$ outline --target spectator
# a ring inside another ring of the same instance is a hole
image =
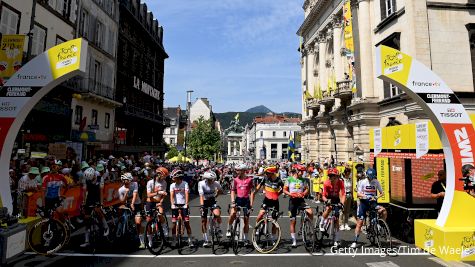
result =
[[[438,176],[438,180],[433,183],[431,189],[431,197],[437,201],[436,206],[437,212],[439,213],[445,196],[446,180],[446,174],[444,170],[439,170],[437,176]]]
[[[40,175],[40,173],[37,167],[31,167],[28,173],[21,178],[18,185],[18,191],[22,193],[32,192],[36,192],[39,188],[39,186],[37,182],[36,177]]]
[[[345,189],[346,197],[343,209],[343,212],[340,212],[340,230],[351,230],[351,229],[348,224],[348,221],[353,201],[353,183],[352,179],[351,170],[350,168],[345,168],[342,177],[344,183]]]

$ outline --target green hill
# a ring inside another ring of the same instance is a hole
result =
[[[221,122],[221,126],[223,130],[229,127],[230,126],[230,122],[234,119],[237,113],[241,114],[239,119],[242,126],[244,126],[247,124],[251,125],[255,117],[259,116],[263,116],[262,117],[267,115],[267,113],[261,113],[239,112],[227,112],[225,113],[215,113],[216,119]],[[288,117],[301,117],[301,114],[296,113],[292,113],[286,112],[287,113],[283,113]],[[283,115],[281,114],[276,114],[279,115]]]

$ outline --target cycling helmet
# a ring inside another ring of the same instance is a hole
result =
[[[243,163],[239,164],[234,168],[237,170],[246,170],[248,169],[247,165],[246,165]]]
[[[168,168],[167,170],[165,167],[159,167],[156,169],[156,173],[159,174],[163,175],[161,176],[167,177],[169,174]]]
[[[124,181],[129,180],[127,181],[132,181],[133,179],[132,175],[130,175],[132,174],[128,172],[121,175],[121,180]]]
[[[338,176],[339,175],[339,171],[335,168],[329,168],[328,171],[328,176],[334,175]]]
[[[368,170],[367,168],[366,175],[367,177],[371,179],[377,178],[376,177],[376,171],[374,169],[370,168]]]
[[[145,169],[149,170],[150,169],[151,169],[152,164],[148,162],[144,164]]]
[[[215,172],[211,171],[208,171],[204,173],[203,176],[204,179],[208,179],[213,180],[217,178],[217,174],[216,176]]]
[[[294,163],[293,168],[299,171],[306,171],[306,169],[305,165],[301,164],[295,164]]]
[[[84,172],[84,177],[85,177],[87,181],[89,181],[93,180],[96,176],[96,171],[92,168],[91,167],[87,168]]]
[[[61,160],[54,160],[54,165],[62,165],[62,164]]]
[[[465,178],[466,177],[471,173],[469,172],[473,169],[475,169],[475,167],[470,164],[466,164],[462,166],[462,174]]]
[[[266,173],[271,173],[276,174],[278,170],[276,166],[269,166],[265,168],[264,171]]]
[[[182,178],[184,176],[183,171],[179,169],[174,169],[176,170],[172,171],[171,176],[172,178],[176,178],[178,177]]]

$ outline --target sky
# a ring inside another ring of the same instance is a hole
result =
[[[147,5],[164,29],[164,47],[169,56],[165,63],[164,99],[166,108],[181,105],[183,109],[186,104],[186,90],[193,90],[192,100],[201,97],[209,98],[214,112],[243,111],[261,104],[266,106],[275,112],[294,112],[301,113],[300,56],[298,51],[299,39],[296,33],[304,19],[304,13],[302,8],[303,0],[145,0]]]

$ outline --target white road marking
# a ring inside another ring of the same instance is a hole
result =
[[[466,263],[462,262],[450,261],[448,262],[442,259],[435,257],[434,257],[429,258],[429,259],[443,266],[448,267],[473,267],[473,265]]]
[[[365,263],[370,267],[398,267],[400,266],[391,261],[384,261],[382,262],[377,262],[369,263]]]
[[[318,256],[335,256],[354,257],[354,254],[322,253],[314,253],[311,255],[308,253],[291,253],[269,254],[240,254],[236,255],[232,254],[224,254],[220,255],[210,254],[182,255],[161,255],[157,256],[153,255],[139,255],[117,254],[94,254],[72,253],[57,253],[53,255],[59,256],[80,257],[94,257],[117,258],[185,258],[206,258],[237,257],[235,256],[244,257],[282,257],[293,256],[297,257]],[[430,255],[429,253],[400,253],[399,256],[425,256]],[[381,253],[359,253],[355,256],[381,256]],[[35,253],[31,252],[26,252],[25,255],[36,255]]]

